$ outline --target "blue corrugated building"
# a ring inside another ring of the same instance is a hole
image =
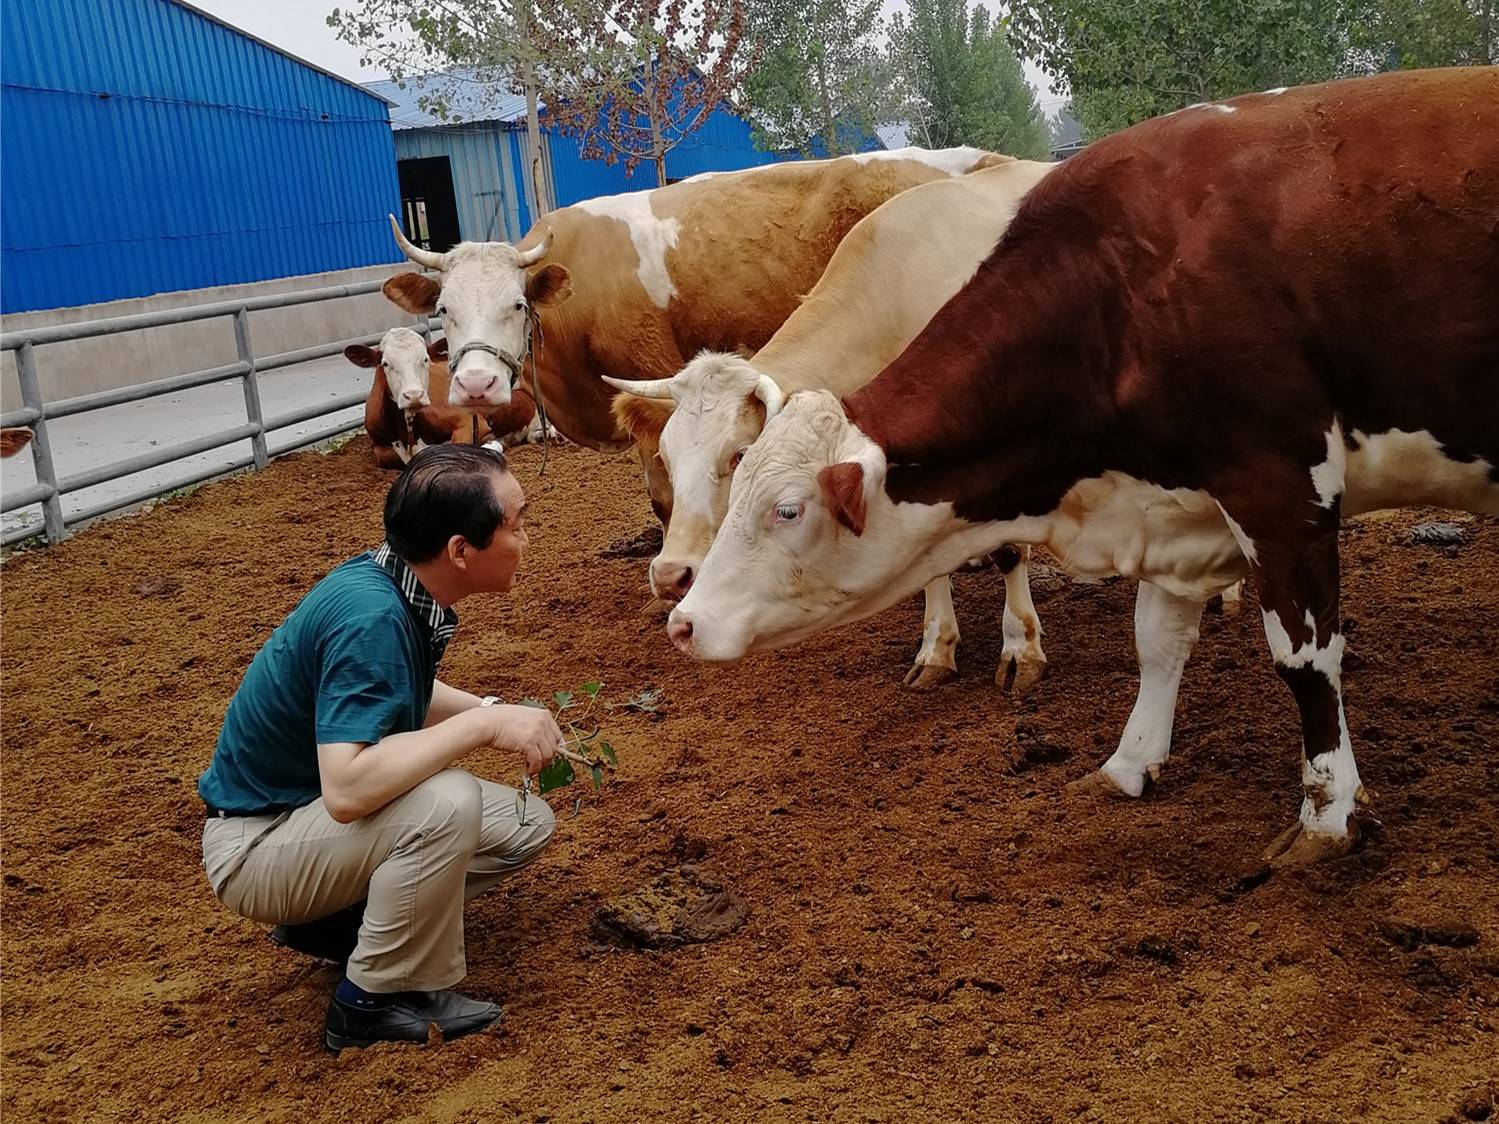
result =
[[[387,102],[369,91],[284,53],[178,0],[5,0],[0,13],[0,312],[46,309],[180,290],[344,269],[398,260],[384,216],[397,208],[399,193]]]
[[[521,95],[493,93],[491,87],[465,72],[455,71],[405,80],[369,83],[367,88],[392,102],[391,118],[400,173],[404,225],[414,241],[441,250],[460,240],[518,240],[530,227],[535,215],[551,206],[567,206],[585,199],[656,187],[654,167],[646,162],[627,175],[623,164],[582,158],[578,139],[543,127],[543,167],[551,197],[538,208],[525,163],[525,101]],[[725,104],[717,107],[702,126],[666,154],[666,173],[670,183],[705,171],[732,171],[793,158],[796,154],[767,152],[754,146],[749,123]],[[441,95],[448,103],[444,119],[420,108],[423,95]],[[868,147],[881,147],[870,137]]]

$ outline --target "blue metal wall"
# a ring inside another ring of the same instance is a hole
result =
[[[392,138],[384,102],[168,0],[5,0],[0,9],[0,309],[6,312],[74,305],[161,292],[324,271],[399,260],[384,217],[400,207]]]
[[[701,127],[666,154],[667,179],[675,180],[710,171],[734,171],[775,162],[786,157],[754,147],[749,123],[722,105],[711,114]],[[565,206],[594,197],[657,187],[654,165],[648,162],[637,165],[632,175],[626,176],[623,164],[607,165],[601,160],[584,160],[579,154],[578,140],[549,132],[548,139],[554,189],[558,206]]]

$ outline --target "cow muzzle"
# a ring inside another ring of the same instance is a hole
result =
[[[679,601],[686,596],[691,587],[695,572],[693,565],[669,561],[663,561],[659,557],[651,563],[650,574],[653,591],[658,597]]]

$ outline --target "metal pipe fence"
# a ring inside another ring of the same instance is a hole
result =
[[[344,395],[327,402],[265,418],[261,401],[258,373],[341,353],[348,344],[376,344],[381,333],[256,358],[250,332],[249,313],[368,294],[380,290],[383,281],[372,281],[19,331],[0,335],[0,351],[14,351],[23,407],[0,416],[0,427],[30,427],[35,435],[30,445],[37,483],[0,496],[0,513],[41,504],[43,519],[40,530],[33,523],[4,532],[0,544],[8,546],[43,533],[50,544],[63,540],[69,527],[247,467],[264,468],[271,457],[320,442],[361,427],[363,419],[336,424],[271,450],[267,434],[363,404],[367,393]],[[215,318],[230,318],[238,357],[235,363],[48,403],[41,389],[35,352],[39,346]],[[217,432],[58,479],[46,422],[231,379],[239,379],[244,393],[245,421]],[[60,499],[65,495],[248,439],[252,445],[250,454],[65,515]],[[418,315],[414,329],[427,338],[435,321]]]

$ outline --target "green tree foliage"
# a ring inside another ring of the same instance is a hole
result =
[[[1366,69],[1435,67],[1457,65],[1491,65],[1499,62],[1499,4],[1494,0],[1370,0],[1351,28],[1353,44],[1362,55],[1361,62]]]
[[[702,124],[718,103],[741,84],[749,68],[738,54],[743,32],[743,0],[475,0],[353,0],[348,7],[335,8],[326,20],[339,38],[361,49],[361,64],[379,64],[398,82],[448,68],[455,72],[453,79],[431,83],[419,102],[428,111],[444,118],[456,96],[471,102],[475,84],[499,94],[521,90],[527,97],[528,150],[535,198],[547,207],[540,161],[540,106],[545,103],[547,122],[578,138],[582,155],[626,164],[653,163],[660,184],[665,182],[664,154]]]
[[[1018,0],[1011,12],[1011,27],[1023,51],[1055,76],[1072,95],[1074,111],[1092,138],[1183,106],[1243,92],[1321,80],[1341,72],[1349,54],[1348,7],[1344,0]]]
[[[763,52],[758,69],[743,85],[757,144],[769,150],[795,149],[812,156],[814,137],[822,141],[822,154],[835,156],[855,149],[861,137],[891,118],[891,75],[876,42],[883,29],[880,0],[746,0],[748,34]]]
[[[1302,84],[1393,67],[1446,66],[1494,61],[1495,0],[1017,0],[1011,11],[1011,32],[1023,53],[1047,69],[1072,96],[1075,111],[1090,138],[1187,105],[1273,87]]]
[[[890,22],[890,57],[906,85],[913,138],[936,148],[967,144],[1020,157],[1043,158],[1049,153],[1049,131],[1002,23],[980,4],[970,10],[967,0],[911,0],[908,13],[897,13]]]

